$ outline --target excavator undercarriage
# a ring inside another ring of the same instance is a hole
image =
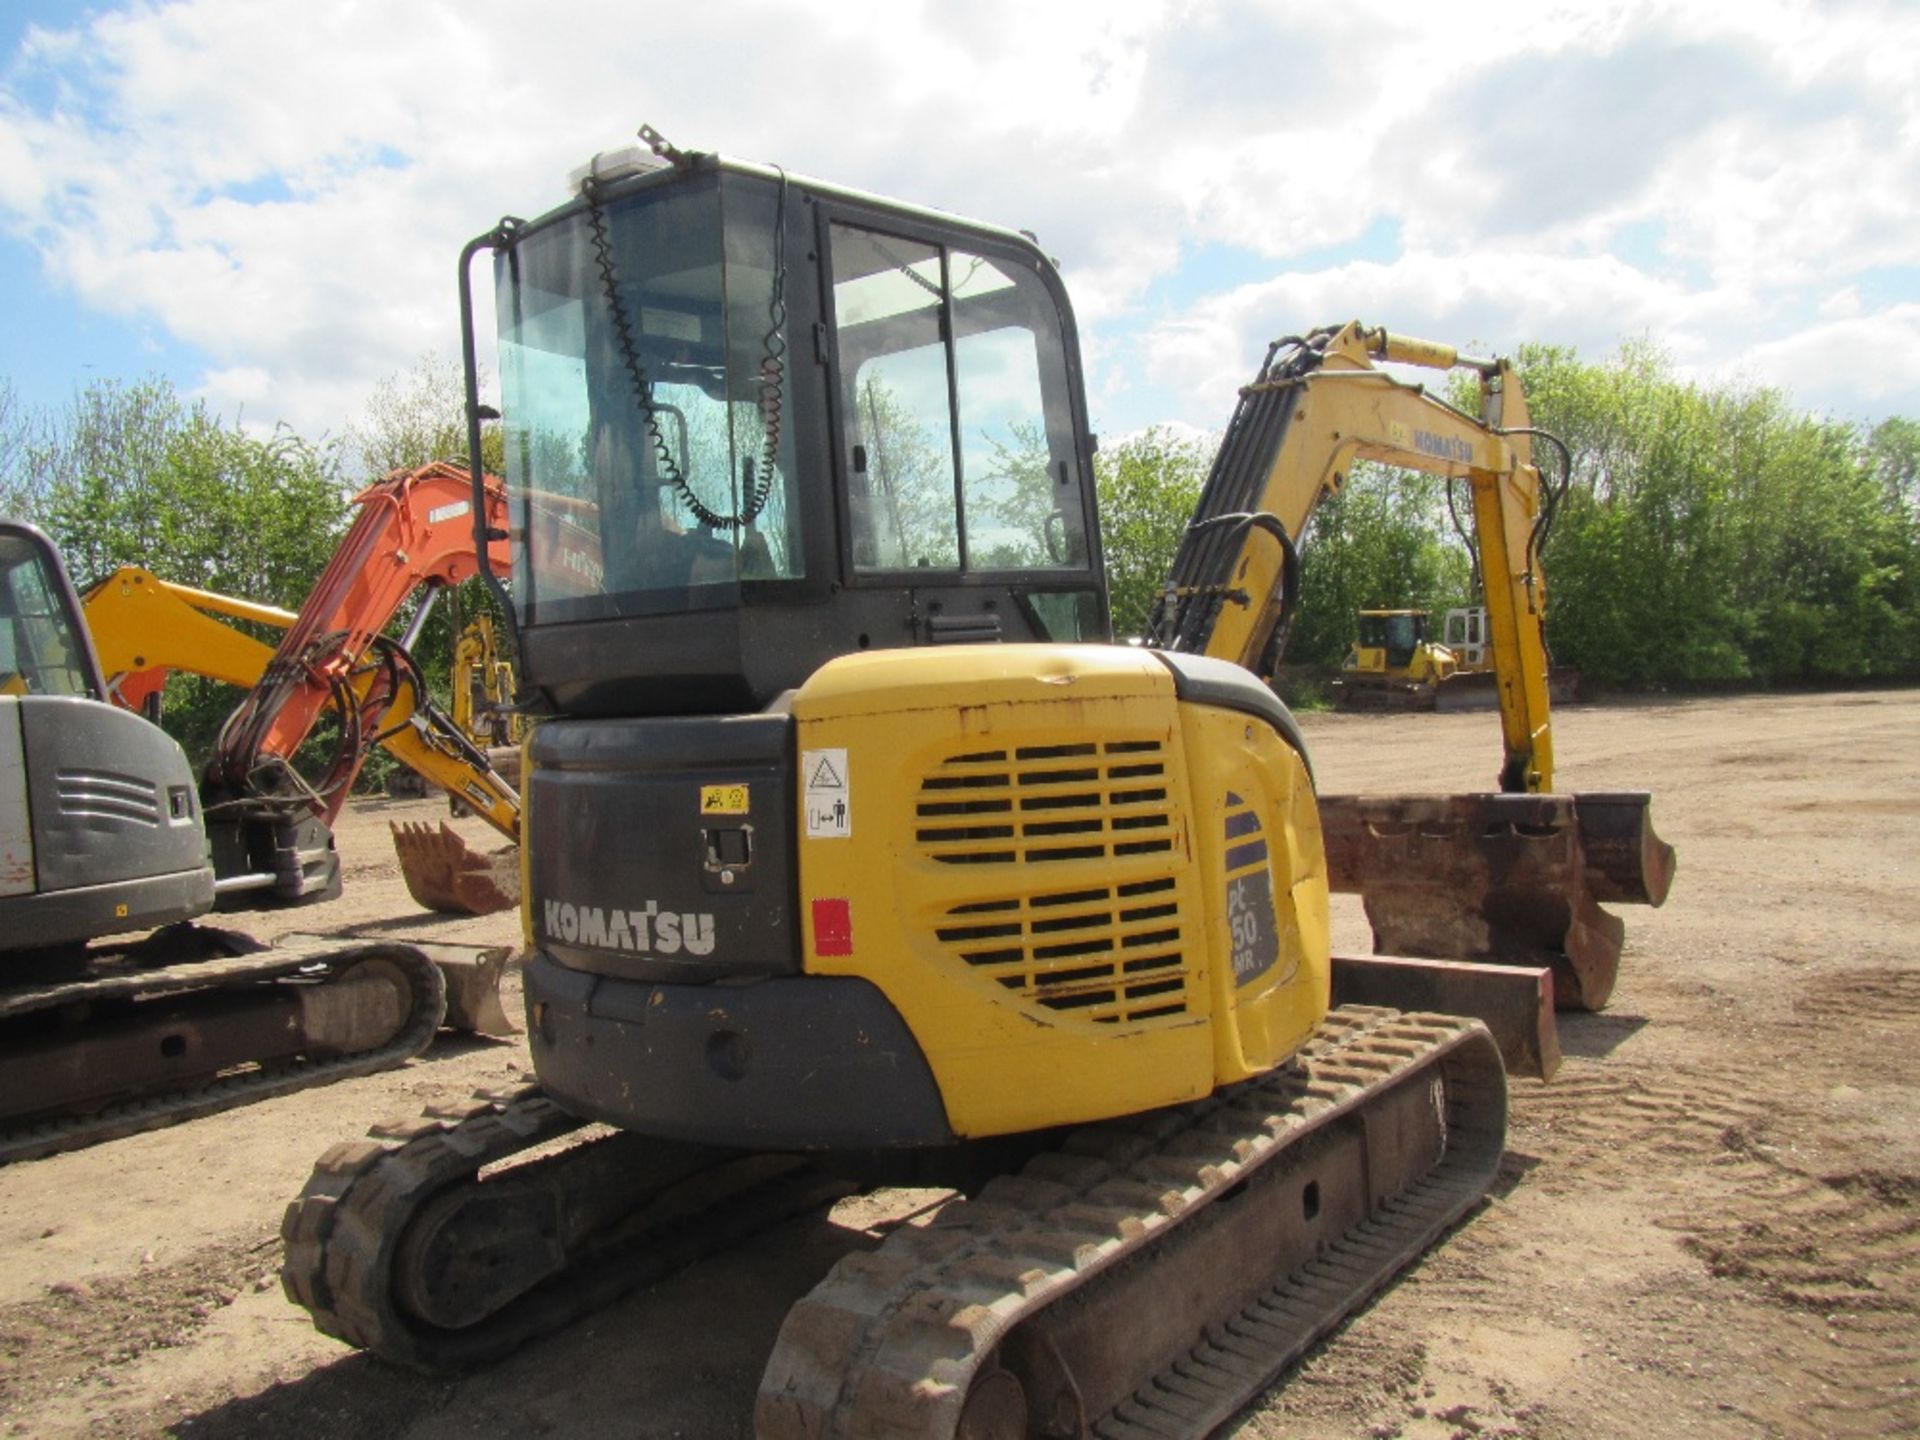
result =
[[[300,938],[269,947],[233,931],[184,924],[117,951],[93,952],[71,977],[8,985],[0,1000],[0,1162],[32,1158],[146,1130],[340,1079],[389,1068],[426,1049],[448,1012],[443,970],[417,947],[396,942]],[[479,954],[447,958],[457,968],[478,968]]]
[[[929,1225],[900,1226],[875,1251],[848,1256],[789,1316],[768,1365],[756,1408],[756,1433],[771,1440],[847,1435],[967,1437],[1203,1435],[1230,1417],[1353,1308],[1421,1253],[1486,1191],[1501,1154],[1507,1092],[1499,1052],[1483,1026],[1456,1018],[1355,1006],[1333,1012],[1290,1066],[1187,1106],[1070,1130],[1034,1148],[1022,1167],[943,1207]],[[575,1133],[583,1124],[531,1089],[480,1096],[330,1150],[284,1218],[285,1287],[327,1333],[430,1372],[482,1364],[702,1255],[860,1187],[835,1176],[835,1156],[758,1155],[617,1133],[577,1145],[518,1174],[508,1162]]]

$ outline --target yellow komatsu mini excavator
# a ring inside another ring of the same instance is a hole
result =
[[[590,165],[572,202],[531,224],[510,219],[469,246],[461,265],[472,427],[479,428],[468,266],[493,256],[506,434],[511,617],[519,676],[539,712],[525,756],[525,993],[538,1087],[481,1096],[329,1151],[285,1216],[284,1286],[327,1333],[428,1370],[483,1362],[647,1279],[853,1185],[947,1183],[966,1197],[839,1265],[789,1316],[767,1367],[753,1421],[761,1437],[1200,1436],[1214,1429],[1481,1197],[1502,1153],[1506,1090],[1500,1050],[1484,1025],[1432,1006],[1340,1005],[1327,921],[1330,883],[1366,887],[1367,834],[1409,853],[1388,819],[1348,800],[1353,854],[1330,855],[1301,732],[1263,680],[1282,650],[1305,522],[1354,456],[1405,451],[1472,482],[1501,668],[1508,796],[1474,797],[1473,837],[1421,831],[1420,863],[1488,843],[1506,868],[1464,878],[1452,908],[1487,929],[1524,836],[1499,802],[1519,802],[1581,900],[1665,886],[1641,797],[1618,801],[1643,849],[1583,852],[1588,797],[1553,797],[1537,553],[1545,499],[1511,369],[1485,361],[1486,415],[1461,414],[1376,368],[1381,358],[1450,365],[1457,357],[1350,325],[1278,344],[1243,398],[1142,648],[1110,643],[1080,360],[1068,300],[1050,262],[1022,236],[664,144]],[[1529,971],[1406,961],[1374,976],[1447,975],[1463,1000],[1490,973],[1541,985],[1566,956],[1540,945]],[[592,1119],[616,1131],[590,1144],[547,1145]]]

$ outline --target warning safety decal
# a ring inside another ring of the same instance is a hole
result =
[[[802,750],[801,760],[807,837],[812,838],[846,838],[850,836],[850,787],[846,748]]]

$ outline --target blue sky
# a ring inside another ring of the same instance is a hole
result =
[[[312,1],[162,0],[83,6],[12,0],[0,9],[0,374],[27,405],[58,404],[89,379],[160,374],[245,424],[341,434],[382,379],[458,353],[452,269],[460,245],[503,213],[535,214],[561,199],[566,172],[648,120],[677,140],[1035,232],[1061,264],[1081,318],[1095,422],[1110,435],[1158,423],[1214,429],[1272,336],[1350,317],[1485,350],[1541,340],[1602,357],[1624,341],[1653,340],[1686,375],[1780,386],[1807,408],[1861,421],[1920,410],[1920,6],[1873,1],[1747,0],[1738,8],[1628,2],[1418,8],[1380,0],[1313,6],[1288,0],[1109,0],[1096,11],[989,0],[959,6],[896,0],[724,0],[638,26],[619,0],[558,0],[538,13],[503,0]]]
[[[20,401],[34,405],[57,405],[92,378],[165,373],[186,387],[196,383],[205,359],[150,321],[119,316],[79,303],[48,275],[33,239],[9,226],[0,236],[0,293],[6,296],[7,325],[0,327],[0,376],[10,380]],[[47,0],[8,0],[0,9],[0,88],[9,103],[0,113],[0,125],[12,121],[12,104],[48,106],[56,95],[29,70],[20,74],[13,63],[29,25],[61,28],[87,15],[89,8]]]

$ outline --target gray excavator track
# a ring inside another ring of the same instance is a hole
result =
[[[1293,1066],[1187,1106],[1085,1128],[971,1200],[950,1203],[929,1226],[901,1228],[875,1251],[846,1258],[788,1315],[758,1395],[755,1432],[763,1440],[1025,1440],[1029,1437],[1194,1440],[1217,1429],[1484,1195],[1503,1151],[1507,1091],[1496,1047],[1477,1021],[1347,1006],[1332,1013]]]
[[[596,1139],[577,1134],[589,1128],[531,1087],[478,1093],[467,1103],[429,1108],[420,1118],[375,1127],[367,1140],[338,1144],[324,1155],[283,1219],[283,1288],[322,1331],[391,1361],[432,1373],[482,1365],[606,1305],[625,1293],[793,1216],[817,1210],[856,1188],[815,1171],[797,1156],[752,1154],[615,1133]]]
[[[428,1048],[446,1013],[446,987],[441,972],[421,949],[397,942],[309,939],[235,954],[151,967],[141,966],[0,992],[0,1022],[44,1012],[85,1013],[106,1004],[154,1008],[175,999],[217,995],[244,1002],[272,998],[281,1011],[202,1017],[189,1010],[187,1021],[135,1021],[130,1038],[104,1046],[94,1041],[83,1022],[52,1053],[46,1064],[124,1068],[125,1087],[136,1093],[89,1105],[81,1112],[0,1119],[0,1163],[35,1158],[157,1128],[318,1085],[393,1067]],[[372,1045],[325,1043],[265,1063],[196,1068],[197,1050],[218,1050],[223,1022],[244,1038],[275,1026],[284,1032],[289,1015],[297,1016],[308,1034],[338,1040],[377,1030]],[[355,972],[378,976],[373,1014],[332,1003]],[[9,1099],[18,1105],[22,1086],[8,1085]],[[7,1055],[9,1063],[40,1064],[40,1060]]]

